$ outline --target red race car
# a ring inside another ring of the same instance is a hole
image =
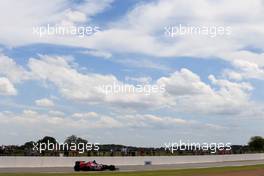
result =
[[[76,161],[75,163],[74,170],[77,171],[99,171],[112,170],[110,171],[116,170],[116,167],[113,165],[105,165],[96,163],[95,159],[94,161],[84,162],[86,161]]]

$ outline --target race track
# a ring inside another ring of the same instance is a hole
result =
[[[238,166],[251,165],[264,164],[264,160],[257,160],[253,161],[241,161],[217,162],[211,163],[213,162],[207,163],[194,163],[182,164],[162,165],[150,165],[146,166],[140,165],[121,166],[117,166],[119,169],[119,171],[140,171],[153,170],[174,169],[198,168],[218,167],[231,166]],[[15,167],[17,168],[0,168],[0,173],[70,173],[74,172],[72,167],[45,167],[47,168],[41,167],[42,168],[35,167],[27,168],[25,167],[21,168]]]

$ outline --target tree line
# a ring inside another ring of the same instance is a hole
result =
[[[82,154],[74,151],[46,151],[40,154],[38,151],[33,151],[34,144],[39,143],[52,143],[57,144],[58,142],[54,137],[48,136],[43,137],[43,138],[36,141],[30,141],[20,146],[16,145],[0,146],[0,156],[62,156],[121,156],[162,156],[171,155],[171,153],[165,151],[163,147],[158,148],[142,147],[127,146],[123,145],[111,144],[104,144],[100,145],[100,151],[88,151]],[[264,152],[264,138],[260,136],[251,137],[247,145],[232,145],[232,150],[228,152],[224,153],[217,152],[216,154],[236,154],[251,153],[255,153]],[[67,137],[63,142],[69,144],[74,143],[76,144],[81,143],[88,143],[88,140],[74,135],[72,135]],[[172,155],[198,155],[211,154],[203,151],[178,151]]]

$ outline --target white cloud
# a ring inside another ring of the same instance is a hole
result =
[[[152,78],[148,76],[140,77],[135,77],[127,76],[126,75],[125,80],[129,82],[133,82],[141,84],[150,84],[152,80]]]
[[[103,50],[113,51],[113,52],[145,54],[153,56],[168,56],[172,57],[175,56],[212,57],[220,57],[226,53],[231,54],[249,46],[256,47],[262,47],[263,31],[259,30],[264,26],[262,19],[263,15],[263,4],[260,0],[250,1],[244,1],[238,6],[236,1],[220,1],[217,3],[204,0],[199,0],[194,3],[193,1],[187,1],[183,2],[179,1],[164,0],[147,3],[141,3],[126,14],[126,16],[120,21],[115,22],[110,28],[94,35],[85,42],[86,46]],[[232,35],[212,38],[208,36],[180,36],[173,39],[169,39],[164,36],[164,27],[170,25],[176,25],[179,24],[185,24],[197,26],[229,26],[232,30]],[[247,36],[252,35],[253,32],[256,36],[250,41]],[[228,59],[228,57],[222,59]]]
[[[200,94],[204,94],[208,93],[208,94],[212,93],[210,86],[201,81],[199,76],[187,69],[182,69],[178,72],[174,72],[171,76],[167,77],[163,77],[158,80],[158,84],[165,84],[166,86],[166,91],[174,95],[185,95]]]
[[[221,57],[227,60],[231,61],[231,63],[236,62],[237,59],[239,61],[237,62],[241,62],[242,61],[256,63],[258,66],[263,67],[264,65],[264,53],[257,53],[250,51],[244,50],[241,50],[230,53],[222,53]]]
[[[65,116],[65,113],[60,111],[54,110],[52,110],[48,112],[51,116]]]
[[[16,126],[23,126],[27,125],[31,126],[34,125],[38,126],[41,125],[42,127],[41,129],[48,127],[55,130],[58,126],[57,125],[63,124],[62,129],[57,129],[59,130],[71,128],[76,127],[81,130],[81,129],[94,128],[133,128],[144,127],[148,128],[159,127],[180,126],[191,125],[196,125],[196,122],[186,120],[178,118],[165,116],[160,116],[149,114],[120,114],[113,116],[91,112],[85,113],[75,113],[71,116],[63,115],[56,116],[49,113],[48,114],[42,113],[35,111],[29,110],[25,110],[20,113],[4,112],[0,112],[0,119],[2,123],[12,124]]]
[[[171,70],[168,66],[157,63],[157,61],[155,61],[148,59],[123,59],[121,60],[115,60],[115,62],[120,63],[126,66],[126,67],[130,67],[143,68],[159,70],[164,71],[169,71]]]
[[[171,74],[172,75],[161,77],[151,84],[159,86],[164,85],[166,90],[165,93],[161,92],[157,92],[146,95],[138,93],[124,92],[106,95],[100,88],[103,85],[111,85],[115,82],[116,84],[134,86],[134,85],[122,82],[112,75],[105,75],[90,73],[83,73],[78,70],[74,61],[57,56],[39,56],[39,59],[31,58],[28,63],[29,71],[32,79],[42,81],[53,84],[61,95],[66,98],[78,102],[82,102],[92,104],[105,105],[108,109],[113,107],[117,110],[126,110],[139,111],[145,109],[168,109],[178,112],[202,114],[206,115],[211,114],[239,115],[244,114],[251,108],[260,106],[259,104],[252,101],[251,98],[252,86],[246,82],[234,82],[223,79],[218,79],[212,75],[208,76],[210,83],[206,83],[200,79],[199,75],[196,74],[189,70],[184,68]],[[48,105],[55,104],[43,100],[38,102],[38,104],[50,104]],[[255,108],[259,111],[262,111],[261,108]]]
[[[111,83],[115,81],[118,82],[115,77],[111,75],[89,74],[83,74],[74,69],[72,65],[66,60],[62,57],[41,56],[41,59],[36,59],[30,58],[28,65],[32,73],[37,79],[47,81],[53,83],[58,89],[61,94],[65,97],[71,99],[82,101],[87,101],[91,100],[95,101],[95,102],[104,98],[104,94],[98,89],[98,86]]]
[[[180,126],[191,125],[195,125],[195,123],[194,121],[186,120],[179,118],[175,117],[163,116],[159,116],[151,114],[135,114],[131,115],[130,114],[122,116],[123,120],[125,120],[128,127],[135,127],[139,128],[143,127],[148,128],[154,128],[152,127],[158,128],[174,126]]]
[[[89,54],[98,57],[109,58],[116,53],[133,53],[159,57],[166,57],[189,56],[203,58],[218,58],[230,61],[234,65],[234,70],[226,70],[224,77],[220,79],[214,75],[210,75],[207,80],[202,80],[199,75],[185,68],[153,81],[156,85],[165,84],[167,92],[143,96],[139,94],[130,94],[126,93],[107,96],[101,92],[97,86],[115,83],[122,84],[129,84],[120,81],[115,76],[83,72],[77,69],[74,61],[69,61],[63,57],[45,56],[30,59],[27,65],[23,67],[17,64],[9,57],[0,54],[0,95],[16,95],[17,92],[14,85],[22,83],[26,80],[38,80],[52,84],[57,89],[61,96],[74,102],[94,104],[107,108],[117,107],[118,111],[125,111],[129,113],[128,108],[133,109],[134,115],[126,113],[114,116],[91,112],[76,112],[69,116],[62,112],[54,110],[46,114],[26,109],[23,113],[12,113],[0,112],[0,121],[11,126],[29,127],[22,130],[33,128],[52,131],[72,129],[103,128],[168,127],[180,125],[193,125],[198,123],[173,116],[167,116],[148,114],[139,114],[143,111],[167,110],[173,114],[182,113],[209,117],[221,115],[231,117],[248,117],[263,116],[263,104],[253,101],[251,95],[253,88],[246,79],[263,79],[264,53],[255,53],[246,48],[256,48],[263,52],[264,29],[263,14],[264,8],[262,0],[249,0],[238,3],[234,0],[211,1],[207,0],[188,1],[166,0],[140,3],[126,14],[121,20],[113,21],[105,24],[106,28],[91,36],[83,38],[78,38],[71,36],[53,36],[40,38],[32,34],[32,27],[47,24],[65,23],[79,25],[92,22],[92,18],[109,7],[112,1],[104,0],[100,1],[90,0],[77,4],[65,0],[39,1],[26,0],[21,2],[11,0],[7,2],[0,0],[0,44],[13,47],[37,43],[56,44],[87,48]],[[212,25],[231,26],[233,35],[212,38],[205,36],[182,36],[170,39],[164,36],[164,27],[168,25],[184,24],[208,26]],[[142,68],[151,68],[169,71],[168,67],[142,59],[138,60],[122,59],[119,63]],[[40,106],[53,107],[55,103],[49,99],[40,99],[35,102]],[[223,128],[218,125],[207,123],[202,127]],[[225,78],[236,79],[236,83]]]
[[[115,76],[111,75],[105,75],[90,73],[85,74],[80,72],[73,67],[74,63],[72,64],[62,57],[40,56],[40,59],[30,58],[28,65],[34,78],[42,81],[46,81],[51,83],[55,85],[63,97],[69,99],[82,102],[86,102],[92,104],[97,103],[109,104],[119,106],[131,107],[135,106],[139,108],[142,108],[146,106],[150,107],[153,105],[162,105],[161,99],[156,96],[148,96],[141,94],[136,94],[128,92],[117,94],[106,95],[102,88],[103,85],[112,85],[115,83],[120,85],[124,85],[126,84],[118,80]]]
[[[221,125],[213,124],[205,124],[195,121],[183,119],[175,116],[169,116],[150,114],[132,114],[126,113],[122,114],[108,115],[97,112],[98,118],[77,118],[70,115],[59,116],[41,112],[33,111],[29,109],[21,112],[0,112],[0,119],[2,126],[1,130],[6,131],[2,134],[3,138],[3,143],[11,144],[18,143],[22,144],[26,141],[31,140],[36,140],[43,136],[47,136],[48,135],[53,136],[60,140],[64,139],[68,135],[74,134],[78,135],[89,136],[89,141],[94,141],[102,143],[107,143],[116,142],[129,145],[133,144],[136,145],[146,145],[152,143],[158,146],[164,142],[163,140],[171,140],[171,134],[179,134],[188,133],[190,128],[199,130],[199,134],[202,130],[213,132],[216,130],[223,129]],[[141,143],[134,134],[137,134],[140,130],[140,136],[149,136],[144,139],[145,143]],[[102,133],[104,129],[106,138],[97,138],[98,134]],[[156,140],[151,142],[151,138],[154,134],[162,140]],[[14,133],[13,129],[16,129],[15,133],[19,134],[19,139],[13,137],[12,134]],[[129,137],[129,139],[127,135],[133,135]]]
[[[17,92],[14,86],[8,79],[4,77],[0,77],[0,95],[12,96],[17,94]]]
[[[93,55],[91,56],[106,58],[104,59],[108,59],[112,57],[112,54],[108,52],[101,51],[95,50],[91,50],[82,52],[84,54]]]
[[[45,98],[37,100],[36,99],[35,103],[37,106],[48,107],[54,107],[55,105],[53,101],[49,99]]]
[[[206,115],[211,114],[217,115],[218,114],[227,115],[229,114],[238,115],[244,112],[249,108],[256,106],[250,99],[250,94],[252,90],[252,86],[248,83],[244,82],[239,83],[231,82],[227,80],[218,79],[211,75],[208,77],[212,85],[207,84],[201,81],[199,76],[187,69],[183,69],[179,72],[176,72],[168,77],[163,77],[158,80],[158,84],[163,83],[167,91],[165,96],[166,98],[166,103],[173,109],[180,112],[194,114],[202,114]]]
[[[11,82],[18,83],[22,81],[22,80],[26,80],[30,78],[30,74],[21,66],[17,65],[14,60],[0,53],[0,76],[3,76],[8,78]]]
[[[95,118],[100,116],[95,112],[87,112],[85,113],[74,113],[72,116],[72,117],[77,118]]]
[[[112,52],[145,54],[155,56],[166,57],[183,56],[204,57],[206,58],[215,57],[229,60],[240,59],[233,56],[240,52],[240,50],[249,46],[255,48],[264,48],[263,42],[264,36],[263,30],[264,25],[263,20],[263,14],[264,6],[262,0],[247,0],[237,5],[237,1],[233,0],[229,1],[225,0],[214,2],[206,0],[198,0],[194,2],[190,0],[182,2],[175,0],[174,1],[168,0],[140,3],[132,9],[121,19],[110,23],[107,28],[89,37],[79,39],[75,37],[59,37],[53,36],[46,38],[42,38],[32,35],[32,26],[42,25],[49,23],[53,24],[65,19],[65,14],[72,19],[69,21],[77,21],[81,22],[85,21],[89,21],[92,17],[108,8],[112,1],[108,0],[100,1],[89,0],[79,4],[70,4],[66,1],[60,0],[49,2],[42,2],[36,3],[29,0],[19,4],[15,1],[1,2],[0,6],[1,8],[0,13],[3,13],[2,17],[8,16],[8,19],[1,19],[1,29],[0,42],[6,45],[16,46],[42,42],[46,43],[67,45],[92,49],[97,52],[91,54],[99,54]],[[221,26],[230,26],[232,29],[232,35],[212,38],[205,36],[182,36],[173,39],[169,39],[164,36],[164,27],[170,25],[176,25],[181,23],[190,25]],[[262,62],[255,58],[251,58],[255,63]],[[246,51],[252,55],[257,55],[250,52]],[[106,57],[110,56],[102,54]]]
[[[264,80],[264,68],[263,66],[261,67],[257,64],[253,62],[251,62],[244,60],[235,60],[233,63],[234,68],[235,66],[235,70],[227,70],[224,72],[224,76],[226,76],[231,79],[235,80],[250,79],[255,79]]]
[[[198,75],[187,69],[182,69],[174,73],[167,77],[162,77],[153,84],[161,85],[165,85],[166,90],[165,94],[161,93],[152,93],[151,96],[145,96],[141,94],[120,93],[118,94],[105,95],[97,89],[97,86],[111,84],[114,82],[121,84],[125,84],[117,80],[114,76],[93,74],[89,73],[85,74],[79,72],[73,68],[71,66],[65,59],[57,57],[58,58],[53,58],[46,56],[41,59],[31,59],[29,65],[34,75],[40,78],[51,82],[57,86],[59,91],[67,98],[77,101],[82,101],[92,103],[109,104],[113,106],[131,108],[129,109],[154,108],[162,108],[169,107],[176,111],[189,113],[210,114],[240,114],[248,108],[256,105],[250,100],[250,94],[252,90],[252,86],[248,83],[244,82],[237,83],[226,80],[217,79],[212,75],[208,76],[212,85],[204,83]],[[52,76],[48,73],[53,72]]]
[[[0,43],[7,46],[18,46],[30,44],[35,43],[51,43],[55,44],[64,40],[62,36],[58,38],[55,36],[48,38],[41,38],[33,34],[33,27],[40,26],[47,24],[60,24],[64,22],[72,24],[75,23],[89,21],[91,17],[101,12],[106,8],[110,6],[112,0],[106,0],[100,1],[88,0],[81,3],[73,3],[69,1],[65,0],[56,0],[48,2],[38,1],[26,0],[22,2],[18,2],[14,0],[10,0],[9,2],[0,1],[0,25],[2,26],[0,30]]]
[[[84,13],[77,11],[68,10],[66,13],[66,15],[69,21],[76,22],[84,22],[88,19],[86,19],[86,15]]]

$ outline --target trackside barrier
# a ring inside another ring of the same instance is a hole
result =
[[[264,160],[264,153],[259,154],[247,154],[225,155],[213,155],[179,156],[159,156],[125,157],[26,157],[22,156],[20,157],[16,157],[0,156],[0,168],[17,167],[72,167],[75,161],[88,161],[95,160],[99,163],[119,165],[144,165],[146,161],[151,162],[152,165],[178,164],[193,163],[203,163],[214,162],[237,161]]]

